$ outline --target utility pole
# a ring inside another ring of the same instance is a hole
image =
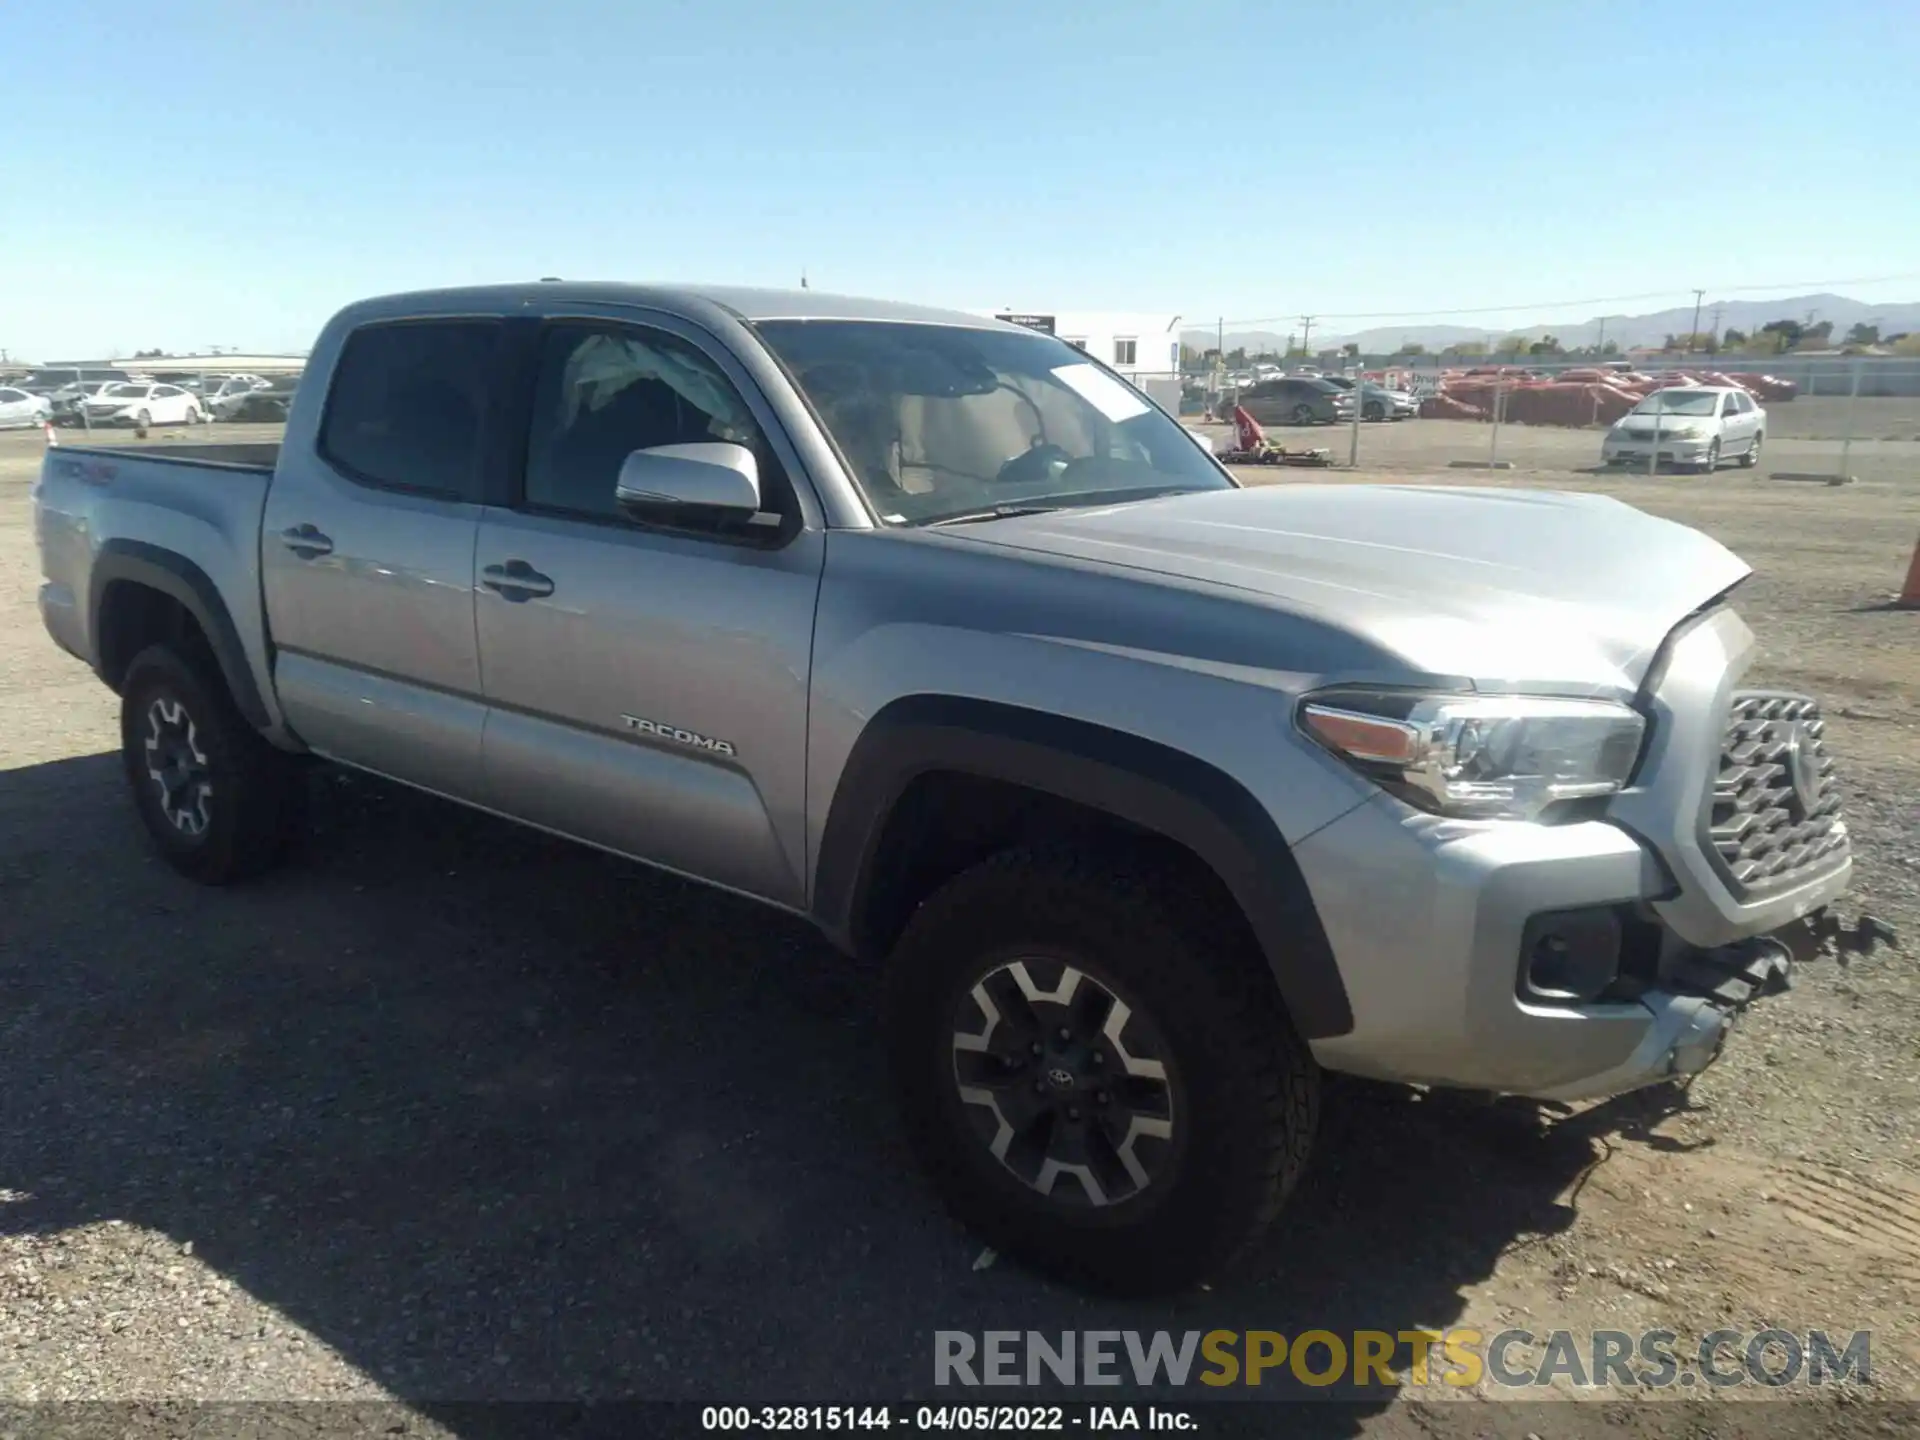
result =
[[[1595,344],[1596,356],[1602,355],[1604,351],[1606,318],[1602,315],[1598,322],[1598,332]]]
[[[1216,336],[1216,355],[1211,378],[1211,387],[1219,399],[1224,400],[1226,380],[1226,366],[1224,346],[1224,317],[1217,317]]]
[[[1689,354],[1693,352],[1698,331],[1698,324],[1703,301],[1704,291],[1696,288],[1693,292],[1696,298],[1692,321],[1689,332],[1687,350]]]
[[[1723,306],[1717,303],[1713,315],[1712,338],[1712,349],[1717,352],[1720,345],[1720,337],[1722,336],[1721,321],[1723,313]]]
[[[1311,358],[1310,338],[1312,329],[1317,317],[1310,315],[1302,315],[1301,319],[1302,325],[1300,347],[1307,357]]]

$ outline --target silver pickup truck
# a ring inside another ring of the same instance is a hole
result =
[[[1747,1002],[1785,983],[1797,934],[1846,886],[1852,859],[1814,699],[1742,688],[1755,640],[1727,601],[1748,567],[1709,538],[1602,497],[1509,490],[1288,484],[1245,489],[1170,417],[1088,356],[1051,337],[972,316],[818,294],[547,283],[405,295],[351,305],[321,333],[279,445],[50,450],[35,496],[46,629],[120,695],[131,798],[164,857],[191,878],[220,884],[273,864],[296,825],[312,758],[359,768],[807,916],[844,951],[886,958],[885,1025],[909,1132],[948,1203],[992,1245],[1079,1281],[1143,1293],[1183,1286],[1222,1268],[1275,1216],[1308,1155],[1323,1071],[1566,1100],[1604,1096],[1702,1070]]]

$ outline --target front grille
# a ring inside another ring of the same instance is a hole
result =
[[[1745,692],[1735,694],[1725,731],[1708,824],[1712,849],[1733,888],[1744,896],[1779,889],[1808,874],[1829,868],[1845,855],[1849,844],[1818,704],[1811,698],[1787,693]]]

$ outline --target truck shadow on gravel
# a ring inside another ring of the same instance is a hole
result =
[[[163,1232],[311,1333],[379,1385],[414,1402],[617,1397],[739,1401],[1018,1400],[1018,1391],[934,1389],[935,1330],[1388,1330],[1449,1324],[1504,1251],[1573,1222],[1560,1197],[1598,1155],[1597,1136],[1648,1120],[1646,1097],[1552,1123],[1535,1108],[1336,1083],[1316,1161],[1272,1242],[1226,1286],[1159,1305],[1096,1300],[1041,1281],[1004,1262],[976,1269],[980,1247],[944,1217],[896,1135],[871,1001],[873,978],[831,952],[797,921],[370,780],[317,775],[314,837],[291,867],[243,890],[202,891],[150,859],[124,800],[115,757],[98,756],[0,773],[0,1095],[0,1234],[51,1233],[114,1218]],[[220,1338],[206,1388],[274,1393],[276,1346],[249,1326]],[[462,1433],[544,1427],[536,1412],[458,1409]],[[1383,1403],[1311,1409],[1323,1433],[1345,1433]]]

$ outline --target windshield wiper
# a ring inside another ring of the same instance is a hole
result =
[[[957,513],[926,522],[927,526],[939,526],[972,523],[1055,512],[1065,507],[1058,505],[1003,503],[985,509]]]
[[[1174,485],[1131,487],[1074,492],[1064,496],[1056,503],[1029,503],[1009,502],[978,510],[962,512],[923,523],[930,526],[982,522],[1013,517],[1057,512],[1066,509],[1082,509],[1183,494],[1199,493],[1200,487]]]

